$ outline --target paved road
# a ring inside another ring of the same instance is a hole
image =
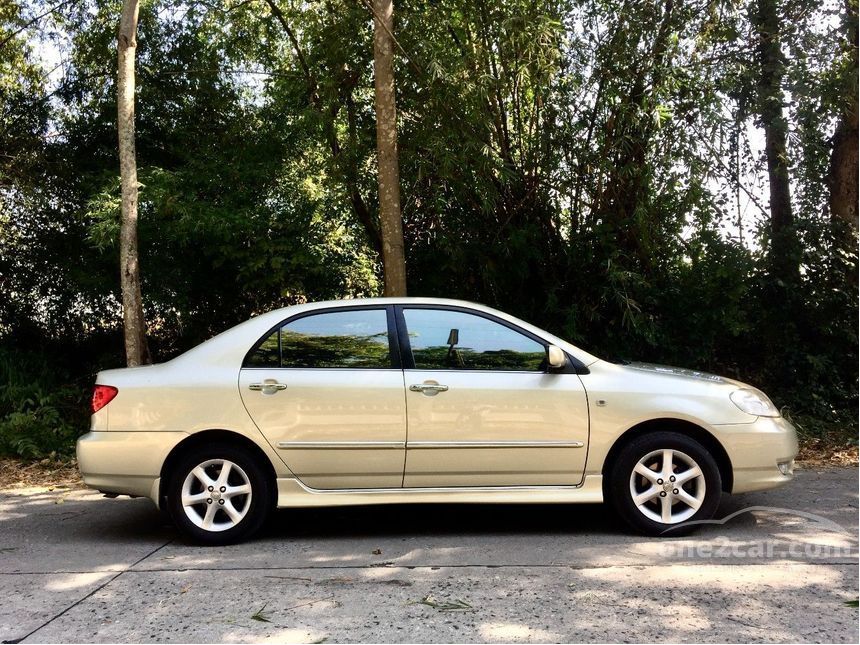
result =
[[[801,471],[793,484],[781,490],[724,498],[718,518],[752,505],[814,513],[818,518],[765,509],[742,513],[726,525],[707,526],[694,537],[665,540],[646,539],[625,533],[602,506],[411,506],[280,511],[260,540],[228,548],[204,549],[183,545],[147,500],[105,499],[92,491],[0,491],[0,640],[16,642],[260,642],[324,642],[773,641],[858,642],[858,609],[846,603],[858,599],[858,470]]]

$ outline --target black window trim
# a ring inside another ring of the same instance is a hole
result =
[[[419,309],[449,311],[479,316],[508,328],[542,345],[545,351],[551,343],[545,339],[506,320],[487,312],[457,305],[429,304],[422,303],[410,304],[400,304],[393,305],[399,340],[400,360],[404,370],[416,370],[410,342],[408,336],[408,330],[403,312],[404,309]],[[566,351],[563,350],[567,358],[566,366],[559,368],[548,368],[543,371],[519,370],[453,369],[448,368],[438,369],[420,369],[423,371],[489,372],[500,373],[525,373],[529,374],[542,373],[565,374],[569,373],[580,374],[588,374],[589,370],[584,364]]]
[[[372,370],[376,371],[387,370],[402,370],[401,347],[398,341],[397,327],[395,320],[394,305],[369,305],[358,305],[336,306],[314,309],[293,314],[267,330],[251,347],[245,355],[240,369],[263,369],[267,370],[278,369],[301,370]],[[272,334],[294,321],[307,317],[319,314],[358,311],[366,311],[369,310],[385,311],[387,327],[390,363],[390,367],[299,367],[283,366],[281,335],[278,334],[279,367],[256,366],[247,364],[250,357]]]

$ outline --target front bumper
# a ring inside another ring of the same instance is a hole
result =
[[[795,427],[784,418],[758,417],[753,423],[745,424],[717,425],[712,426],[713,430],[728,454],[733,470],[733,480],[732,493],[739,493],[770,489],[787,483],[793,479],[793,461],[799,449]],[[784,472],[779,469],[782,463]]]
[[[78,439],[76,450],[78,463],[84,482],[87,486],[103,492],[151,497],[158,504],[158,483],[163,463],[172,448],[188,435],[182,432],[135,432],[97,431],[87,433]]]

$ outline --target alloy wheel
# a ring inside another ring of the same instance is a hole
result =
[[[688,455],[678,450],[670,449],[663,449],[650,452],[637,462],[630,476],[630,494],[634,504],[641,513],[650,520],[664,524],[676,524],[690,519],[701,507],[705,499],[706,491],[705,476],[700,466]]]
[[[186,516],[194,525],[207,531],[218,532],[230,529],[238,525],[248,513],[251,506],[252,488],[249,477],[243,469],[234,462],[224,459],[210,459],[199,464],[190,471],[183,482],[181,493],[181,503]]]

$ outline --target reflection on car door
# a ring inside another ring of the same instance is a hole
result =
[[[588,412],[584,388],[576,373],[550,373],[546,368],[546,343],[499,320],[452,308],[405,306],[398,309],[398,322],[409,341],[401,343],[407,390],[407,419],[408,435],[404,487],[555,485],[576,485],[582,481],[588,437]]]
[[[366,307],[315,312],[288,321],[265,338],[250,352],[240,373],[239,387],[246,409],[265,437],[275,447],[290,470],[307,486],[318,489],[379,488],[402,487],[406,427],[403,375],[399,363],[391,309]]]

